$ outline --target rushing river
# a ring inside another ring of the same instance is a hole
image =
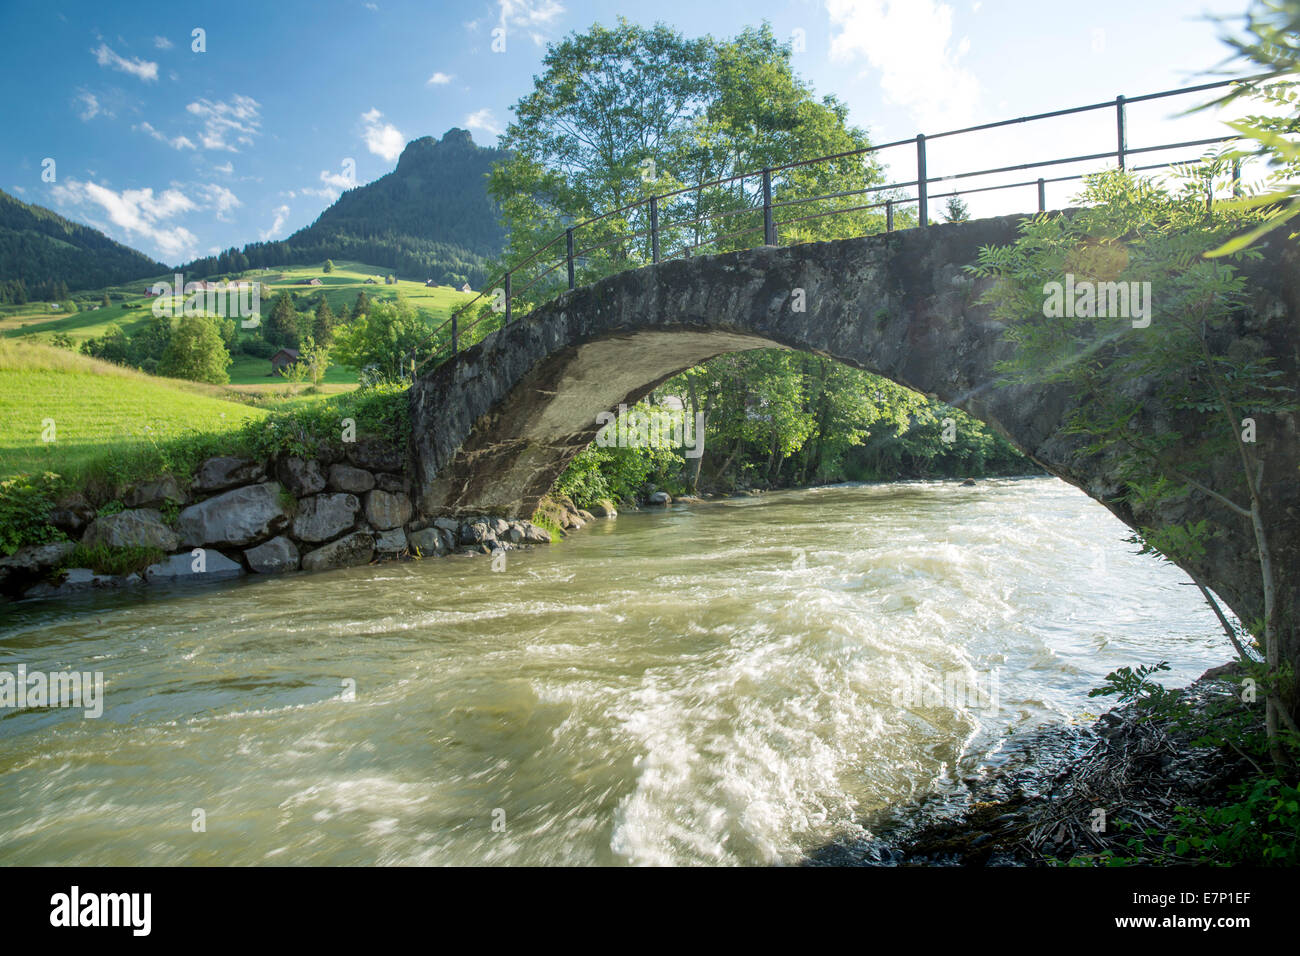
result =
[[[1169,659],[1168,686],[1183,684],[1231,656],[1214,619],[1182,572],[1135,553],[1123,525],[1083,494],[1054,479],[829,487],[633,514],[593,525],[557,545],[511,554],[500,572],[485,558],[450,558],[235,583],[198,590],[104,596],[80,605],[23,604],[0,608],[0,669],[103,671],[107,686],[101,719],[64,709],[0,711],[0,863],[113,864],[745,864],[792,862],[837,836],[853,835],[873,812],[945,786],[974,768],[1016,731],[1103,708],[1086,693],[1116,666]]]

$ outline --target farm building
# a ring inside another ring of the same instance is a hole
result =
[[[297,363],[300,357],[298,350],[290,348],[282,348],[271,357],[271,374],[284,374],[288,367]]]

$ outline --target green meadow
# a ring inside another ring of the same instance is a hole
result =
[[[53,471],[76,483],[93,473],[114,465],[130,468],[131,461],[151,458],[152,453],[176,439],[230,432],[249,420],[264,418],[267,410],[237,401],[233,392],[222,387],[161,378],[37,343],[0,339],[0,478],[23,472]]]

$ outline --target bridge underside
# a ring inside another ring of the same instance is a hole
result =
[[[1200,493],[1155,513],[1138,513],[1115,497],[1124,488],[1117,464],[1110,454],[1087,454],[1082,440],[1063,429],[1074,406],[1067,392],[1051,387],[996,384],[998,364],[1012,354],[1001,325],[978,300],[984,288],[964,273],[983,245],[1013,242],[1020,217],[1004,217],[859,238],[678,260],[620,274],[559,297],[434,370],[412,388],[413,450],[419,508],[425,515],[489,513],[527,517],[573,456],[591,443],[599,428],[596,415],[636,401],[673,374],[726,352],[777,346],[822,354],[944,400],[996,428],[1038,464],[1102,502],[1131,527],[1157,527],[1207,517],[1218,530],[1204,556],[1185,569],[1218,592],[1244,620],[1259,615],[1259,579],[1249,524]],[[1261,261],[1243,264],[1255,297],[1241,316],[1241,338],[1274,361],[1292,385],[1297,381],[1296,327],[1300,309],[1300,260],[1292,244],[1266,244]],[[1300,482],[1296,415],[1277,415],[1268,425],[1274,439],[1265,457],[1275,565],[1283,570],[1282,597],[1293,608],[1300,580]],[[1229,489],[1237,479],[1230,461],[1214,487]],[[1135,399],[1151,392],[1150,384],[1135,380],[1130,389]],[[1154,429],[1163,413],[1154,400],[1146,405]]]
[[[729,352],[771,347],[777,344],[751,335],[683,329],[656,329],[631,331],[565,348],[538,363],[486,417],[448,464],[427,484],[421,507],[438,513],[461,514],[485,513],[529,517],[571,459],[593,442],[600,427],[595,413],[640,401],[655,387],[679,372]]]

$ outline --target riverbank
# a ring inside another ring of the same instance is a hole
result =
[[[913,804],[896,807],[867,822],[870,839],[838,841],[809,854],[807,866],[1029,866],[1141,864],[1212,864],[1221,862],[1214,847],[1183,846],[1176,838],[1207,809],[1234,803],[1233,786],[1263,775],[1261,765],[1233,742],[1263,731],[1263,705],[1243,702],[1239,666],[1235,663],[1212,669],[1187,688],[1172,692],[1159,708],[1132,702],[1103,713],[1095,722],[1054,725],[1031,731],[987,759],[979,773]],[[1175,835],[1174,846],[1164,844],[1168,835]]]

